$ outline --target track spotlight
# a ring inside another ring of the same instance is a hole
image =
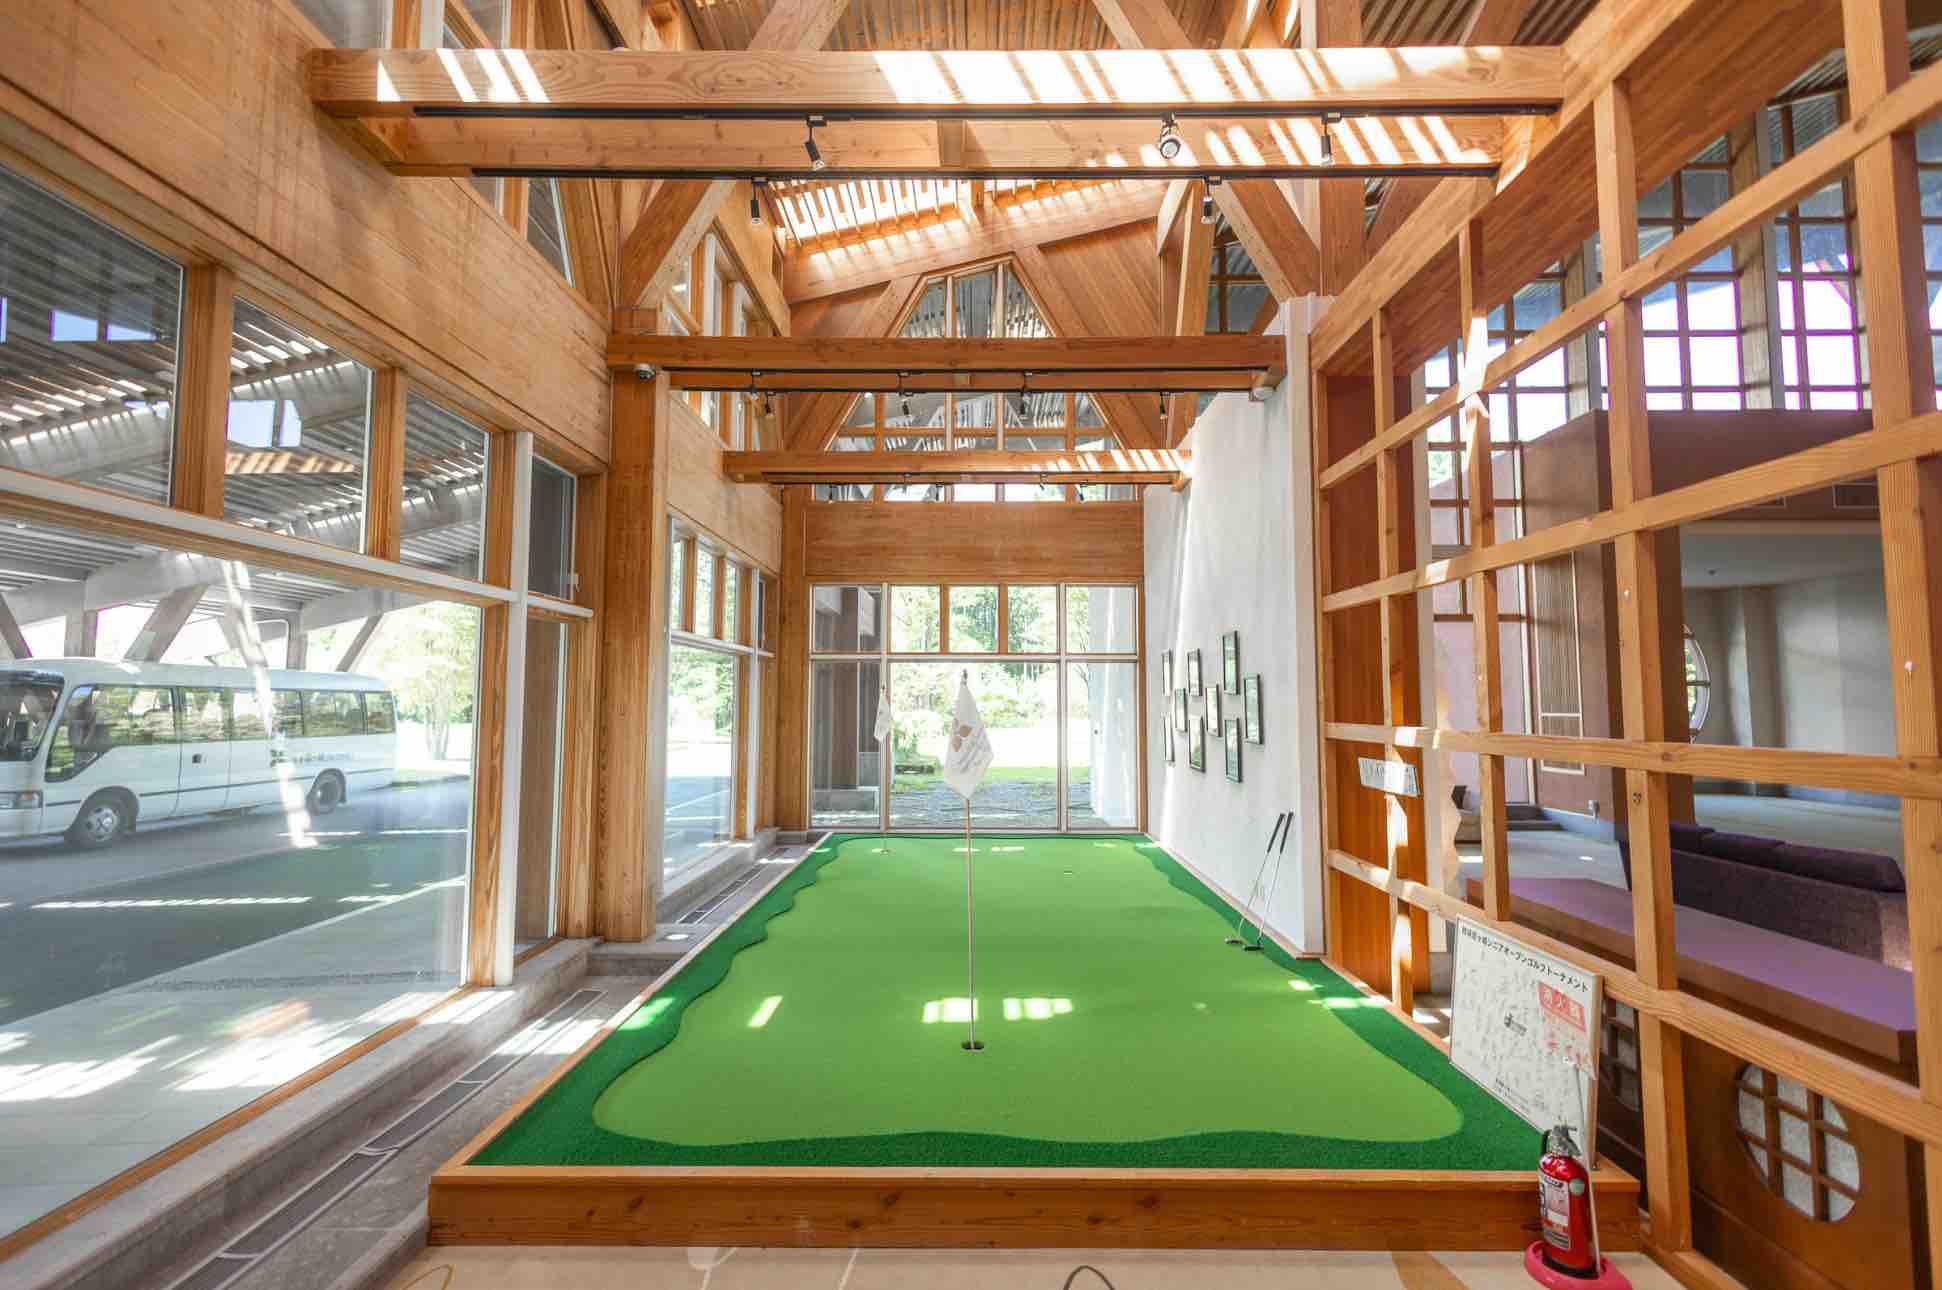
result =
[[[826,168],[826,164],[816,143],[814,136],[815,129],[824,124],[823,118],[812,116],[806,119],[806,134],[804,146],[812,170],[821,171]]]
[[[751,225],[759,226],[762,222],[762,216],[760,204],[760,195],[767,181],[760,179],[753,180],[749,205],[749,220]]]
[[[1163,391],[1159,394],[1160,406],[1160,413],[1163,421],[1168,418],[1170,411],[1170,404],[1171,394]]]
[[[762,396],[761,409],[762,415],[765,419],[773,416],[773,404],[771,395],[765,392]]]
[[[1332,129],[1343,118],[1338,114],[1331,113],[1323,115],[1320,164],[1324,166],[1332,166],[1335,160],[1333,148]]]
[[[909,399],[907,394],[900,394],[899,398],[900,404],[900,415],[908,422],[912,420],[913,415]]]
[[[1201,203],[1201,223],[1212,225],[1215,221],[1215,203],[1213,195],[1213,191],[1221,182],[1219,178],[1210,176],[1204,182],[1204,188]]]
[[[1177,157],[1182,147],[1182,142],[1175,117],[1171,112],[1162,117],[1162,124],[1157,143],[1157,151],[1163,160],[1171,161]]]

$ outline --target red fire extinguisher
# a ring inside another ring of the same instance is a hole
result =
[[[1539,1163],[1542,1234],[1540,1253],[1545,1264],[1554,1271],[1589,1280],[1599,1274],[1599,1260],[1595,1245],[1589,1176],[1567,1126],[1559,1125],[1546,1136],[1546,1150]]]

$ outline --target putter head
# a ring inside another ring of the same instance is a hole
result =
[[[1262,952],[1264,947],[1261,943],[1257,942],[1243,946],[1244,952]]]
[[[1243,940],[1238,936],[1230,935],[1224,939],[1224,944],[1231,945],[1240,945],[1244,944]]]

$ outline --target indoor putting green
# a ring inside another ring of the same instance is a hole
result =
[[[864,836],[832,837],[690,962],[471,1162],[490,1165],[837,1165],[1529,1169],[1539,1136],[1448,1064],[1440,1053],[1326,967],[1279,951],[1246,954],[1222,941],[1239,916],[1159,847],[1138,836],[976,836],[979,1032],[986,1051],[966,1054],[963,838]]]

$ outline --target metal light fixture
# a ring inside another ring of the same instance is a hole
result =
[[[806,119],[806,133],[804,148],[813,171],[823,171],[826,167],[826,163],[822,156],[814,137],[814,131],[826,123],[822,117],[811,116]]]
[[[759,226],[762,222],[762,217],[760,203],[760,195],[768,181],[761,179],[752,181],[751,194],[749,205],[749,220],[751,225]]]
[[[1029,424],[1028,417],[1029,372],[1021,372],[1021,387],[1016,400],[1016,413],[1018,424],[1022,426]]]
[[[1168,113],[1162,117],[1162,124],[1156,147],[1161,158],[1168,161],[1174,160],[1181,151],[1182,141],[1174,114]]]
[[[1204,188],[1201,204],[1201,223],[1210,225],[1215,223],[1215,203],[1212,190],[1221,183],[1220,177],[1210,176],[1204,180]]]
[[[901,415],[908,424],[912,422],[913,416],[908,395],[905,390],[905,383],[908,373],[900,372],[898,376],[898,391],[900,410]]]
[[[1171,396],[1169,392],[1162,391],[1159,395],[1160,405],[1160,411],[1162,420],[1168,419],[1170,410],[1170,402]]]
[[[1322,117],[1321,151],[1320,164],[1324,166],[1333,166],[1335,161],[1332,136],[1332,128],[1343,119],[1339,113],[1328,113]]]

